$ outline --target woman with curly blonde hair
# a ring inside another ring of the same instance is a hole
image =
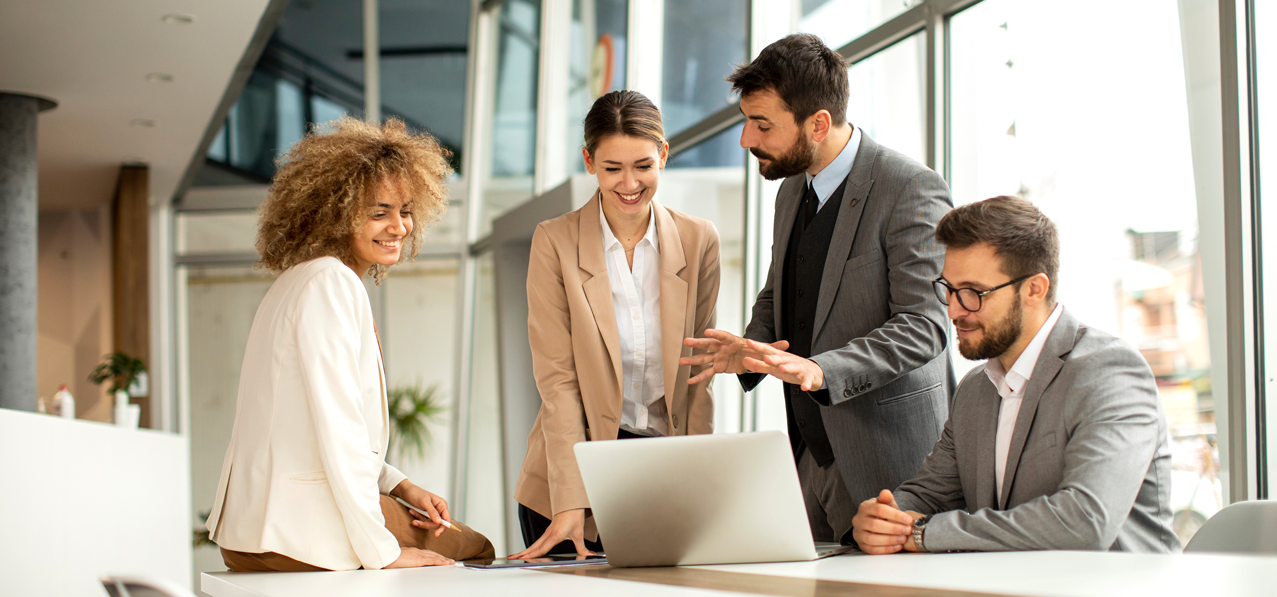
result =
[[[451,564],[456,559],[493,556],[493,546],[484,536],[450,519],[446,500],[414,484],[385,460],[389,429],[382,356],[368,296],[360,278],[367,273],[379,284],[391,265],[415,258],[428,224],[436,222],[447,204],[442,180],[450,174],[447,151],[428,135],[412,133],[396,118],[381,126],[343,117],[326,132],[312,131],[280,159],[280,166],[260,212],[257,246],[263,267],[281,273],[264,298],[253,321],[243,363],[234,426],[207,526],[231,571],[291,571],[372,569]],[[396,497],[429,514],[424,517],[396,502]]]

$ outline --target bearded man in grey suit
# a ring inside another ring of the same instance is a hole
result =
[[[895,486],[914,474],[940,433],[954,384],[944,310],[929,286],[940,270],[942,253],[934,238],[934,226],[953,207],[947,186],[936,172],[880,144],[845,119],[849,92],[846,62],[814,36],[797,34],[770,44],[752,63],[739,67],[728,79],[741,95],[740,108],[746,118],[740,144],[758,158],[761,174],[771,180],[786,178],[777,195],[771,265],[743,338],[718,330],[706,331],[707,338],[685,340],[685,344],[708,352],[681,359],[680,364],[715,363],[691,381],[702,382],[717,372],[736,372],[748,392],[769,373],[783,381],[788,427],[813,536],[818,541],[847,541],[857,504],[884,486]]]
[[[1139,353],[1124,341],[1081,323],[1056,300],[1059,245],[1055,226],[1029,202],[1013,197],[999,197],[955,209],[938,224],[938,239],[947,249],[942,278],[935,280],[937,296],[948,303],[948,314],[957,328],[960,353],[968,359],[989,359],[966,375],[957,390],[948,422],[916,478],[861,504],[854,521],[853,538],[864,552],[876,553],[907,551],[1102,550],[1164,553],[1179,551],[1179,540],[1171,528],[1169,443],[1167,425],[1151,370]]]

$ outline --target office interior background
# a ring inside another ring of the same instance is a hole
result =
[[[957,206],[1003,193],[1029,198],[1056,222],[1063,236],[1059,299],[1083,321],[1125,338],[1143,353],[1155,375],[1172,434],[1174,528],[1185,540],[1218,509],[1239,500],[1269,499],[1277,457],[1277,347],[1277,208],[1265,210],[1264,183],[1277,180],[1277,153],[1263,144],[1277,135],[1277,0],[240,0],[221,2],[127,0],[107,5],[52,0],[0,6],[0,92],[39,96],[58,106],[39,115],[38,269],[9,271],[38,279],[37,392],[44,397],[68,383],[82,420],[110,421],[111,397],[85,378],[105,353],[126,347],[147,361],[150,394],[141,398],[143,431],[57,428],[24,415],[1,418],[0,515],[11,528],[37,532],[31,514],[85,500],[97,503],[75,533],[89,538],[87,566],[133,565],[109,535],[117,528],[165,555],[134,566],[193,583],[199,572],[224,569],[215,545],[197,543],[231,433],[242,355],[253,317],[274,276],[254,267],[255,206],[265,197],[276,158],[309,129],[346,114],[372,119],[398,118],[439,138],[455,155],[449,210],[430,231],[421,255],[369,290],[384,347],[388,387],[431,390],[441,407],[424,454],[400,449],[389,459],[419,484],[447,498],[455,517],[488,534],[502,554],[522,547],[512,492],[539,400],[531,377],[523,283],[534,224],[580,206],[594,189],[580,159],[582,119],[595,98],[615,88],[641,90],[660,106],[673,152],[657,198],[665,205],[715,222],[723,243],[718,327],[740,334],[767,268],[776,188],[738,144],[742,120],[725,75],[786,33],[812,32],[849,59],[849,120],[876,140],[938,170],[950,184]],[[781,391],[775,379],[746,395],[730,375],[715,379],[715,433],[786,429]],[[79,578],[50,578],[29,548],[2,538],[1,576],[58,586],[45,594],[84,594]],[[951,351],[960,376],[975,365]],[[91,484],[74,475],[85,466],[98,471]]]

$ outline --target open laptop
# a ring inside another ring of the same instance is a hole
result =
[[[812,560],[853,550],[845,545],[813,543],[790,443],[782,432],[708,435],[577,443],[574,448],[591,508],[604,544],[609,565],[618,567],[723,564]]]

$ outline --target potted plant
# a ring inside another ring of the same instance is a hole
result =
[[[388,408],[391,427],[391,452],[400,460],[410,453],[421,459],[427,454],[432,440],[429,424],[438,421],[447,408],[442,403],[438,386],[434,384],[426,387],[410,385],[397,386],[389,389],[387,393]]]
[[[140,413],[140,406],[131,406],[129,402],[130,388],[135,388],[139,395],[145,395],[143,390],[139,386],[145,385],[146,367],[142,360],[130,356],[120,350],[104,356],[104,361],[91,372],[88,379],[99,386],[108,380],[112,382],[110,389],[115,398],[115,410],[116,424],[128,427],[137,427],[134,413]]]

